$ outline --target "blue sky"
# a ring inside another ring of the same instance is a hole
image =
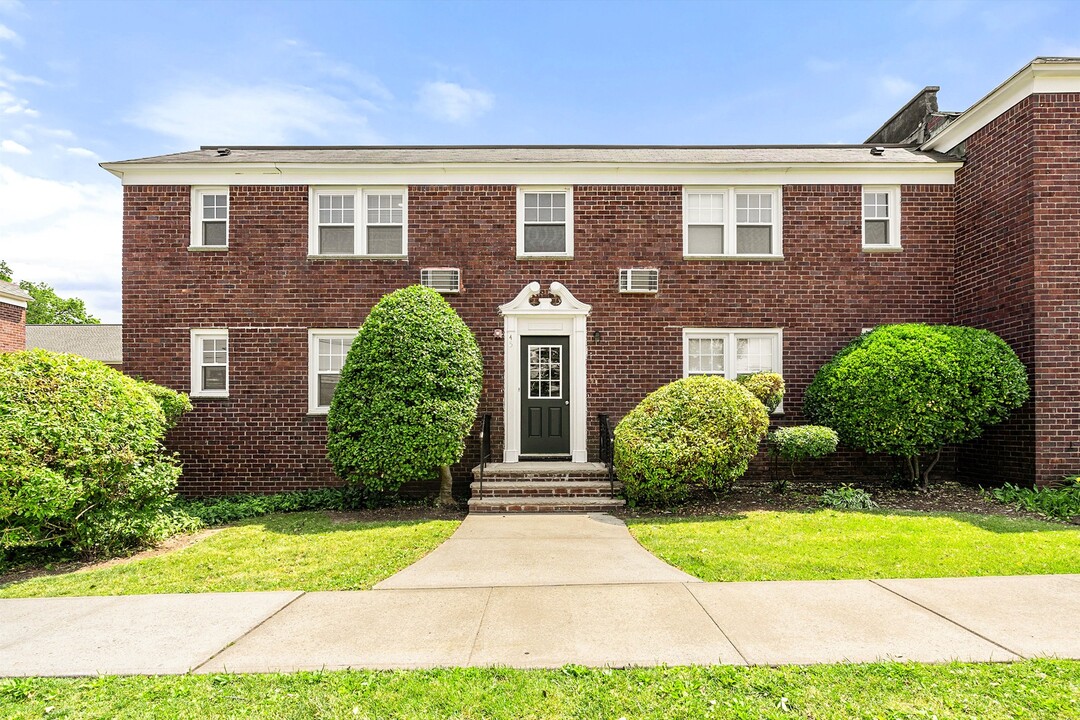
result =
[[[120,186],[97,163],[223,144],[763,144],[861,142],[923,85],[940,85],[941,109],[963,110],[1038,55],[1080,56],[1080,3],[1027,1],[793,2],[473,2],[56,2],[0,0],[0,256],[13,266],[16,278],[50,282],[63,293],[81,296],[104,321],[120,321]]]

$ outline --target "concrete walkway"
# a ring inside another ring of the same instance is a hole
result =
[[[710,664],[804,664],[894,659],[931,662],[955,660],[1004,661],[1036,656],[1080,657],[1080,625],[1067,619],[1080,617],[1080,575],[853,581],[701,583],[646,556],[616,519],[596,516],[512,517],[500,522],[475,522],[471,516],[442,548],[368,592],[248,593],[0,600],[0,676],[291,671],[313,669],[472,666],[554,667],[569,663],[599,666]],[[487,579],[472,566],[490,569]]]

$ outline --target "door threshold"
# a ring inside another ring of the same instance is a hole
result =
[[[528,462],[544,461],[561,462],[571,461],[572,457],[570,454],[521,454],[519,457],[519,461]]]

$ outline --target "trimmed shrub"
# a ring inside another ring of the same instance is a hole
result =
[[[875,509],[879,506],[872,499],[871,495],[862,489],[854,487],[850,484],[845,483],[836,488],[827,489],[819,499],[819,505],[826,508],[846,510],[866,510]]]
[[[175,458],[165,453],[161,443],[167,429],[190,405],[185,395],[127,377],[101,363],[71,355],[32,350],[0,354],[0,545],[7,554],[20,549],[56,547],[86,556],[111,553],[160,539],[175,530],[176,520],[168,510],[181,469]]]
[[[702,486],[716,493],[727,489],[746,469],[768,427],[768,415],[763,405],[741,384],[716,376],[694,376],[673,382],[653,392],[623,418],[615,429],[614,462],[619,479],[623,482],[626,496],[631,504],[665,505],[685,501],[692,486]]]
[[[769,434],[767,441],[770,455],[774,458],[790,462],[791,477],[795,476],[797,463],[806,460],[822,458],[835,452],[839,441],[837,433],[828,427],[811,425],[778,428]],[[778,475],[773,482],[773,489],[781,493],[786,487],[787,475]]]
[[[766,408],[770,414],[776,410],[783,398],[785,390],[785,384],[781,374],[768,372],[760,372],[741,375],[736,380],[755,396]]]
[[[880,326],[852,342],[820,369],[805,394],[805,413],[816,422],[834,428],[845,445],[872,453],[882,453],[906,459],[910,481],[926,486],[943,446],[978,438],[985,427],[1001,422],[1028,398],[1027,372],[1013,351],[1002,339],[988,331],[964,327],[906,324]]]
[[[415,285],[384,296],[373,308],[348,353],[328,414],[328,455],[337,474],[346,482],[361,485],[366,493],[378,497],[394,493],[407,481],[442,478],[441,502],[451,502],[449,466],[462,459],[465,437],[475,422],[482,381],[482,361],[480,351],[473,334],[439,292]]]

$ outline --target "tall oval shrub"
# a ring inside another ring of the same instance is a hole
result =
[[[805,411],[810,418],[837,431],[842,444],[872,453],[882,453],[904,458],[912,481],[926,486],[943,446],[978,438],[985,428],[1004,420],[1029,397],[1026,370],[1012,349],[998,336],[986,330],[945,325],[903,324],[881,326],[853,341],[820,369],[805,394]]]
[[[767,430],[769,421],[765,406],[742,385],[718,376],[695,376],[675,381],[651,393],[622,419],[615,430],[614,463],[628,500],[633,504],[670,504],[685,500],[693,487],[702,486],[716,492],[727,489],[735,479],[743,474]]]
[[[465,437],[475,421],[482,383],[482,357],[474,336],[447,301],[437,291],[414,285],[384,296],[373,308],[348,353],[328,414],[328,455],[338,475],[347,482],[358,483],[375,496],[395,492],[407,481],[433,479],[438,472],[442,479],[441,502],[451,502],[449,466],[462,459]]]
[[[128,377],[98,362],[72,355],[33,350],[0,354],[0,546],[7,552],[28,548],[58,546],[86,555],[109,553],[159,539],[167,525],[167,511],[181,468],[175,457],[166,453],[161,443],[168,428],[191,405],[185,395]]]

